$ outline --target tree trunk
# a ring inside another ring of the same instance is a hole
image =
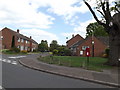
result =
[[[109,35],[109,46],[110,50],[109,55],[109,59],[107,63],[108,64],[114,66],[120,66],[120,59],[119,61],[120,57],[120,12],[119,14],[115,14],[113,17],[112,23],[113,21],[113,26],[111,28]]]
[[[114,66],[119,66],[120,64],[120,60],[119,62],[120,56],[120,36],[115,36],[115,37],[111,35],[109,37],[109,49],[110,47],[109,57],[108,64]]]

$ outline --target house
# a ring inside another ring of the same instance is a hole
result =
[[[72,38],[66,42],[67,44],[68,49],[69,48],[79,41],[82,40],[84,40],[83,36],[82,38],[78,33],[76,36],[72,35]]]
[[[31,36],[29,37],[23,35],[19,33],[19,29],[17,29],[17,32],[14,31],[6,27],[4,28],[0,31],[0,45],[3,45],[1,46],[3,50],[4,49],[11,49],[13,40],[14,38],[14,41],[15,47],[19,48],[21,51],[24,50],[28,51],[32,51],[38,48],[38,43],[37,42],[33,40]]]
[[[73,38],[68,41],[67,42],[67,46],[70,46],[68,44],[70,43],[68,42],[73,42],[75,43],[72,43],[70,47],[68,47],[70,50],[71,48],[71,50],[73,54],[73,55],[78,56],[86,56],[86,50],[85,52],[86,48],[90,48],[90,56],[94,56],[92,57],[96,56],[94,57],[101,56],[102,56],[105,51],[105,49],[109,47],[109,38],[107,37],[100,37],[90,36],[84,39],[81,39],[77,41],[76,42],[70,40],[74,40],[76,39],[72,39],[75,37],[71,37]]]

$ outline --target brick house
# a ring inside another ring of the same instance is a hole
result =
[[[93,56],[97,57],[98,56],[102,56],[105,51],[105,49],[109,47],[109,40],[108,39],[110,38],[106,37],[100,37],[90,36],[84,39],[81,39],[75,43],[73,43],[70,47],[67,48],[70,48],[73,54],[73,55],[78,56],[85,56],[86,55],[85,51],[87,47],[90,48],[90,55]],[[75,39],[70,39],[69,41],[67,41],[67,47],[68,46],[70,45],[68,45],[69,43],[68,42],[74,42],[75,41],[71,41],[70,40],[74,40]]]
[[[72,35],[72,38],[65,43],[67,43],[67,47],[70,48],[71,46],[79,41],[85,39],[78,34],[76,36]]]
[[[19,29],[17,29],[17,32],[14,31],[6,27],[4,28],[0,31],[0,45],[3,45],[1,46],[3,50],[4,49],[11,49],[13,37],[14,37],[15,45],[15,47],[19,48],[21,51],[24,50],[28,51],[32,51],[38,48],[38,43],[37,42],[33,40],[31,36],[29,37],[27,37],[19,33]]]

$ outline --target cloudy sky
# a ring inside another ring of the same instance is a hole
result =
[[[59,44],[63,44],[65,45],[67,40],[66,38],[67,36],[69,40],[72,36],[72,34],[79,34],[83,37],[85,37],[86,31],[86,26],[90,23],[95,22],[95,21],[92,16],[87,7],[83,2],[83,0],[0,0],[0,30],[5,27],[7,27],[11,29],[16,31],[18,28],[20,31],[20,33],[25,35],[29,37],[30,36],[39,43],[42,41],[40,40],[47,40],[49,44],[52,40],[57,40]],[[90,3],[90,5],[95,6],[95,0],[88,0],[93,2]]]

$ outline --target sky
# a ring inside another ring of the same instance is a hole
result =
[[[95,22],[95,21],[88,8],[84,3],[83,0],[0,0],[0,30],[1,30],[5,27],[7,27],[15,31],[17,31],[17,29],[19,29],[21,34],[22,34],[29,37],[32,36],[33,39],[39,43],[42,41],[40,40],[47,40],[48,42],[48,44],[50,44],[52,40],[57,40],[59,45],[66,45],[66,41],[73,37],[71,36],[74,35],[79,34],[84,38],[85,38],[86,32],[86,28],[89,23],[91,23]],[[94,8],[96,6],[95,1],[96,0],[87,0],[90,1],[90,5]],[[111,0],[109,1],[113,1],[115,0]],[[68,39],[65,38],[68,37]]]

